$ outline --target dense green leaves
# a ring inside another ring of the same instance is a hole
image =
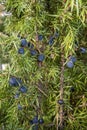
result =
[[[64,130],[70,129],[71,130],[86,130],[87,122],[87,73],[86,75],[87,67],[87,62],[86,64],[87,56],[87,4],[86,0],[58,0],[60,1],[48,0],[6,0],[4,3],[7,12],[11,12],[11,15],[7,16],[4,22],[3,34],[0,34],[0,53],[1,51],[0,60],[0,65],[9,64],[7,69],[3,70],[1,67],[0,72],[0,128],[3,130],[33,130],[33,124],[29,122],[38,114],[38,118],[43,118],[45,122],[41,125],[38,125],[40,130],[54,130],[59,128],[60,122],[60,106],[58,103],[61,93],[60,89],[61,83],[61,79],[65,76],[62,82],[64,87],[63,86],[64,94],[63,92],[64,110],[64,115],[63,113],[64,121]],[[26,86],[27,90],[25,94],[19,91],[21,86],[13,87],[9,85],[9,80],[10,76],[14,76],[22,80],[22,85]],[[19,54],[17,50],[21,47],[21,41],[22,37],[26,39],[28,43],[26,46],[22,46],[24,50],[24,54]],[[65,64],[70,60],[70,56],[75,56],[77,60],[74,63],[73,67],[69,67]],[[45,56],[41,63],[38,61],[38,57],[41,53]],[[31,50],[37,50],[37,55],[31,55]],[[37,39],[39,35],[43,36],[42,40]],[[85,48],[86,52],[81,51],[81,48]],[[61,78],[62,69],[64,66],[64,71]],[[71,88],[74,88],[74,91],[71,91]],[[60,57],[62,53],[62,58]],[[64,65],[62,64],[64,61]]]

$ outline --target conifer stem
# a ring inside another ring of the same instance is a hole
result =
[[[61,46],[61,68],[60,81],[60,99],[63,100],[64,88],[63,90],[64,86],[64,55],[63,50],[64,52],[62,45]],[[59,125],[60,130],[64,129],[63,128],[63,121],[64,123],[63,119],[64,121],[63,112],[63,105],[60,105],[59,116],[60,120]]]

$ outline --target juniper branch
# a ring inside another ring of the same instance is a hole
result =
[[[60,82],[60,99],[63,100],[63,95],[64,91],[63,87],[64,89],[64,57],[63,48],[61,44],[61,69]],[[60,105],[59,115],[60,113],[59,117],[60,119],[59,126],[61,130],[63,129],[63,123],[64,119],[63,114],[63,105]]]

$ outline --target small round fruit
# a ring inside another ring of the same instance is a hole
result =
[[[37,51],[35,50],[30,50],[30,54],[33,56],[35,56],[37,53]]]
[[[27,92],[27,88],[25,86],[21,86],[19,89],[20,92],[25,93]]]
[[[70,61],[68,61],[66,65],[67,65],[68,68],[73,68],[74,66],[73,62],[72,61],[71,59]]]
[[[33,124],[37,124],[38,122],[38,116],[35,116],[33,119]]]
[[[49,40],[49,45],[52,46],[54,42],[54,38],[52,36]]]
[[[81,54],[82,53],[86,53],[86,49],[82,47],[80,49]]]
[[[77,60],[75,56],[71,56],[70,59],[74,64]]]
[[[10,86],[15,86],[13,87],[19,86],[19,84],[16,78],[17,77],[10,77],[9,82]]]
[[[70,92],[74,92],[75,90],[74,86],[73,88],[72,86],[70,89]]]
[[[26,47],[27,45],[28,44],[26,39],[21,39],[21,47]]]
[[[64,102],[61,98],[59,101],[58,99],[58,103],[61,105],[65,103]]]
[[[38,61],[41,62],[45,59],[45,58],[44,54],[40,54],[38,57]]]
[[[19,48],[18,51],[19,54],[24,54],[24,48]]]
[[[44,122],[43,118],[39,119],[39,124],[43,124]]]
[[[19,103],[18,106],[18,110],[22,110],[22,107]]]
[[[43,38],[42,34],[41,36],[40,34],[38,37],[38,41],[39,39],[41,41]]]

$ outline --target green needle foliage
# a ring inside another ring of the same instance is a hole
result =
[[[0,129],[3,130],[69,130],[87,130],[87,67],[87,6],[87,0],[5,0],[4,2],[5,10],[12,14],[5,17],[3,33],[0,37],[0,63],[1,67],[0,72]],[[16,87],[9,85],[9,79],[12,77],[20,78],[22,83],[19,83]],[[21,39],[26,39],[28,44],[24,48],[22,45],[22,49],[24,49],[24,53],[20,54],[18,52],[21,43]],[[32,121],[37,114],[38,116],[38,120],[43,118],[44,122],[43,124],[38,123],[32,123]],[[27,89],[25,93],[21,92],[20,88],[23,84]],[[41,62],[37,59],[40,54],[43,54],[44,58]],[[34,55],[31,54],[31,50],[36,50],[37,53]],[[8,64],[7,68],[3,69],[2,64]],[[75,61],[71,61],[70,57],[74,55]],[[42,35],[41,39],[37,38]],[[64,101],[60,104],[59,101]]]

